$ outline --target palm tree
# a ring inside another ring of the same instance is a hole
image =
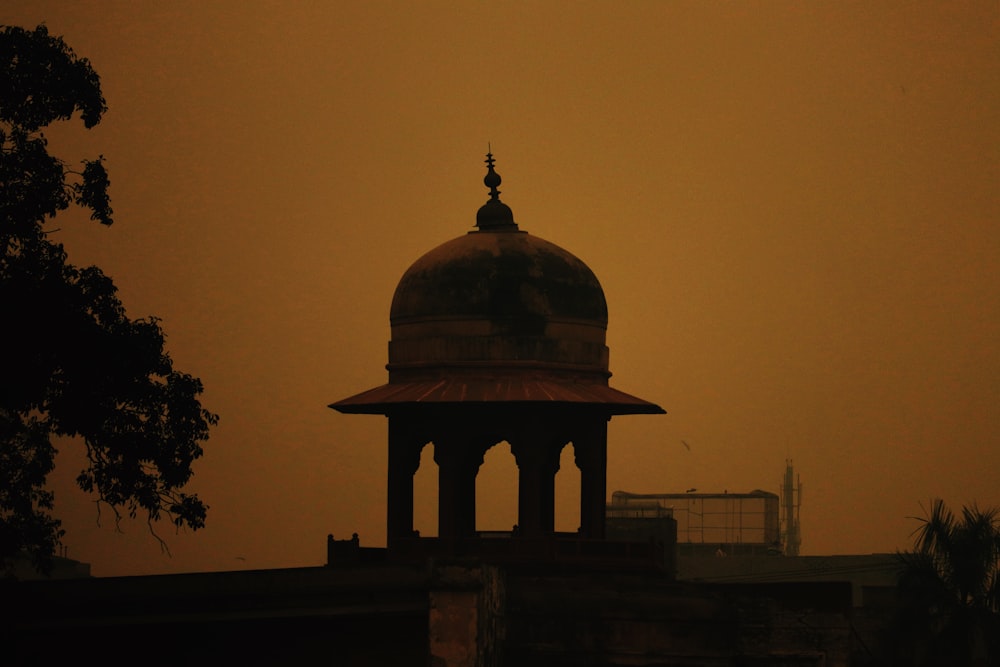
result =
[[[915,518],[922,523],[914,532],[914,552],[901,554],[903,566],[899,581],[899,609],[894,628],[897,646],[896,657],[901,665],[1000,665],[1000,512],[995,508],[981,510],[975,505],[963,507],[961,517],[957,517],[938,499],[933,501],[929,515]]]

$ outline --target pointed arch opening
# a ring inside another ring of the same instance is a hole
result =
[[[413,484],[414,530],[418,532],[421,537],[436,537],[438,533],[438,493],[439,473],[438,466],[434,460],[434,443],[428,443],[422,447],[419,466],[414,476]]]
[[[576,533],[580,530],[581,474],[575,460],[575,452],[573,443],[569,443],[562,448],[559,460],[559,469],[555,477],[555,531],[563,533]]]
[[[478,533],[489,533],[493,532],[510,533],[517,521],[518,468],[509,443],[503,440],[487,449],[476,479],[476,527]]]

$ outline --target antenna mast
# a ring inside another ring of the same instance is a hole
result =
[[[802,484],[794,472],[791,458],[786,460],[786,468],[782,486],[781,503],[783,510],[783,528],[782,532],[784,551],[785,556],[798,556],[801,543],[801,536],[799,518],[799,513],[801,502]]]

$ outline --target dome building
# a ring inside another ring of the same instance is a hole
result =
[[[440,542],[476,537],[476,477],[487,449],[504,440],[510,444],[518,469],[518,538],[540,538],[554,535],[554,481],[563,447],[571,443],[581,475],[580,538],[603,539],[606,491],[607,423],[615,415],[664,413],[657,405],[609,387],[609,355],[606,343],[608,307],[599,281],[586,264],[562,248],[520,229],[510,208],[499,199],[501,182],[491,154],[487,154],[485,184],[490,190],[489,200],[479,209],[474,230],[434,248],[415,261],[399,280],[390,309],[391,339],[388,346],[388,383],[331,404],[340,413],[385,414],[389,427],[387,547],[391,550],[416,538],[413,528],[413,480],[424,445],[434,443],[434,461],[439,465],[438,532]]]

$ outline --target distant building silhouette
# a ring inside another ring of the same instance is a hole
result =
[[[675,544],[677,555],[717,555],[720,548],[728,555],[745,554],[778,554],[781,550],[779,535],[779,499],[776,494],[760,490],[743,493],[699,493],[692,490],[682,493],[635,493],[615,491],[606,512],[609,534],[616,533],[625,521],[634,524],[637,531],[645,524],[652,525],[653,516],[669,516],[675,525]]]

